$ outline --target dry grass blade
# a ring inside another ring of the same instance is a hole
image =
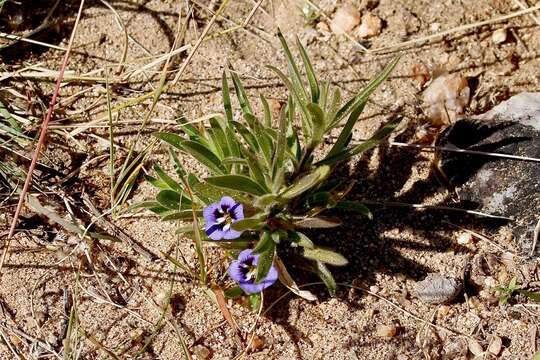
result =
[[[369,53],[377,53],[392,50],[397,50],[411,45],[415,45],[430,41],[452,34],[477,28],[483,26],[505,21],[517,17],[533,13],[535,11],[540,10],[540,4],[536,5],[536,6],[491,19],[477,22],[460,26],[444,31],[434,34],[391,45],[381,47],[369,50]]]
[[[216,12],[208,23],[199,37],[197,41],[192,48],[188,56],[180,68],[172,83],[173,87],[177,83],[185,70],[191,61],[197,50],[205,38],[210,29],[218,17],[223,11],[226,7],[229,1],[230,0],[224,0]]]
[[[414,148],[420,149],[422,151],[440,151],[460,153],[485,156],[492,157],[502,158],[514,160],[536,162],[540,162],[540,158],[528,157],[501,153],[472,150],[456,148],[446,147],[442,147],[430,145],[410,144],[399,142],[389,142],[390,145],[395,146]]]
[[[40,150],[44,143],[50,120],[54,111],[60,88],[73,44],[75,36],[84,6],[85,0],[81,0],[74,26],[70,38],[67,50],[62,63],[59,74],[50,104],[45,118],[43,122],[40,134],[32,159],[23,188],[21,192],[18,204],[13,218],[8,236],[8,239],[4,246],[4,248],[0,262],[0,275],[2,269],[12,236],[13,236],[17,222],[25,200],[25,196],[28,191],[32,179],[32,175],[39,157]]]
[[[245,350],[245,348],[241,340],[241,332],[238,326],[228,308],[222,288],[214,288],[212,290],[216,297],[217,302],[221,312],[225,320],[226,320],[233,331],[235,336],[235,341],[237,345]]]

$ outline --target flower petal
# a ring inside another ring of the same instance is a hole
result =
[[[203,209],[203,215],[205,222],[205,226],[209,227],[216,223],[217,221],[218,216],[216,216],[219,209],[218,203],[214,203],[209,205]]]
[[[206,229],[206,233],[209,238],[213,240],[220,240],[223,238],[224,234],[224,232],[219,224],[218,224],[210,226]]]
[[[241,235],[243,233],[230,228],[227,230],[224,229],[224,233],[223,238],[228,240],[233,239],[239,238]]]
[[[235,281],[240,283],[245,281],[245,278],[241,264],[241,262],[237,261],[233,261],[230,265],[228,269],[228,273],[231,278]]]
[[[261,284],[265,287],[262,288],[266,288],[274,284],[277,280],[279,275],[277,270],[273,263],[267,275],[260,283]]]
[[[235,220],[235,221],[244,219],[243,206],[242,204],[238,203],[236,203],[231,209],[229,212],[230,215],[233,220]]]
[[[251,282],[243,282],[245,283],[239,282],[239,286],[242,290],[248,294],[253,294],[261,292],[265,288],[263,284],[258,284]]]
[[[232,208],[236,203],[233,198],[232,198],[228,196],[223,196],[225,197],[222,197],[219,203],[219,207],[224,211],[228,211],[227,210]]]
[[[238,260],[238,261],[242,263],[246,263],[250,258],[253,258],[253,263],[256,264],[256,262],[258,259],[259,255],[252,255],[253,250],[251,249],[245,249],[239,253]]]

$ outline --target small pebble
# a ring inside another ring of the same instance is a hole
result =
[[[326,22],[322,21],[321,21],[316,24],[316,29],[323,32],[330,32],[331,30],[329,26]]]
[[[255,335],[251,344],[251,349],[255,351],[259,351],[263,349],[265,345],[265,338],[257,335],[256,336]]]
[[[429,70],[425,64],[421,62],[417,62],[411,65],[411,72],[414,80],[417,82],[421,89],[424,85],[425,85],[430,78],[430,75]]]
[[[489,288],[495,288],[497,285],[497,281],[491,276],[487,276],[484,280],[484,285]]]
[[[399,281],[405,281],[406,279],[406,275],[400,272],[401,273],[397,273],[396,275],[396,279]]]
[[[362,17],[362,22],[357,32],[357,36],[360,38],[367,38],[375,36],[380,34],[382,27],[382,20],[374,14],[367,12]]]
[[[469,104],[470,96],[470,89],[466,78],[457,73],[455,74],[444,74],[434,79],[431,83],[424,91],[422,97],[426,110],[426,114],[433,125],[442,125],[452,123],[456,121],[458,116],[463,114],[465,107]]]
[[[437,310],[437,316],[440,320],[441,319],[447,316],[449,313],[451,309],[451,307],[447,305],[441,305]]]
[[[482,346],[480,344],[477,340],[470,338],[468,341],[468,346],[469,350],[473,355],[478,356],[482,356],[484,351],[483,350]]]
[[[492,36],[492,40],[494,44],[499,44],[504,43],[507,39],[507,31],[504,27],[493,32]]]
[[[458,296],[462,289],[462,283],[457,279],[434,273],[429,273],[425,279],[419,282],[415,283],[413,290],[413,294],[421,300],[427,303],[434,304],[441,304],[448,303],[455,299]]]
[[[380,290],[378,286],[374,285],[373,285],[369,287],[369,291],[372,293],[377,294]]]
[[[376,330],[376,335],[380,337],[393,337],[397,334],[397,330],[398,330],[396,325],[392,324],[393,325],[377,325]]]
[[[471,234],[466,232],[464,233],[463,233],[458,236],[457,243],[460,245],[468,245],[472,243],[473,238]]]
[[[333,32],[338,35],[344,34],[349,32],[360,23],[360,13],[357,8],[350,4],[345,4],[337,10],[330,24],[330,27]]]
[[[457,358],[461,358],[467,355],[468,349],[467,345],[464,341],[460,339],[455,339],[457,340],[445,343],[443,350],[444,350],[444,358],[450,359]]]
[[[212,354],[211,350],[208,348],[202,345],[198,345],[194,347],[192,351],[193,355],[197,357],[197,359],[209,359]]]
[[[502,339],[499,337],[495,335],[493,335],[488,347],[487,351],[495,356],[496,356],[501,352],[502,346]]]

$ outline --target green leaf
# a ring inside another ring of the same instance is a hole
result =
[[[293,103],[292,99],[289,95],[288,101],[288,105],[282,109],[279,120],[278,136],[277,140],[274,154],[273,159],[273,173],[272,175],[274,183],[274,189],[276,188],[275,184],[276,180],[276,176],[281,169],[283,169],[283,162],[286,144],[287,119],[286,115]]]
[[[330,192],[323,191],[319,188],[317,193],[313,194],[308,200],[308,203],[309,207],[323,207],[332,208],[336,206],[337,204],[336,200],[334,198]]]
[[[254,200],[253,206],[260,209],[264,209],[270,206],[275,203],[276,203],[276,198],[278,197],[274,194],[267,194],[259,197]]]
[[[170,188],[163,180],[159,179],[153,177],[148,175],[144,175],[145,180],[151,184],[153,186],[159,189],[165,190],[166,189],[170,189]]]
[[[183,193],[184,191],[181,185],[173,179],[162,170],[162,168],[155,164],[154,169],[154,170],[162,181],[164,183],[172,190],[179,193]]]
[[[223,188],[230,189],[251,194],[259,196],[267,193],[267,191],[257,183],[245,176],[241,175],[227,175],[223,176],[218,176],[206,178],[206,181],[211,185]]]
[[[209,168],[213,172],[219,174],[223,174],[225,171],[220,159],[206,147],[199,142],[184,140],[178,135],[167,133],[154,133],[154,136],[166,142],[180,150],[186,152],[192,156],[202,164]]]
[[[209,183],[205,182],[198,182],[192,186],[192,191],[199,196],[208,200],[203,202],[207,204],[219,201],[223,196],[229,196],[233,197],[237,201],[246,203],[250,201],[249,197],[242,193],[228,189],[217,187]]]
[[[370,210],[366,205],[361,202],[355,201],[339,201],[335,207],[335,209],[340,210],[351,211],[359,213],[363,215],[364,215],[370,219],[373,219],[373,216]]]
[[[232,78],[236,93],[238,101],[242,110],[243,114],[250,113],[248,114],[253,114],[253,111],[244,88],[237,74],[230,64],[229,65],[231,78]]]
[[[292,240],[294,245],[306,248],[314,248],[314,245],[312,241],[304,234],[300,232],[296,231],[290,234],[291,242]]]
[[[217,154],[220,156],[217,156],[221,159],[230,155],[225,133],[219,119],[214,117],[209,120],[211,127],[208,131],[210,138],[212,144],[213,144]]]
[[[324,133],[325,129],[325,123],[324,114],[321,108],[317,104],[313,103],[307,104],[307,108],[311,116],[312,123],[311,146],[313,149],[320,141]]]
[[[508,287],[508,288],[510,291],[514,291],[517,287],[517,277],[514,276],[510,281]]]
[[[243,124],[239,122],[233,121],[231,123],[239,134],[240,134],[245,141],[249,146],[251,151],[256,154],[258,154],[260,149],[256,136]]]
[[[261,234],[260,238],[253,250],[253,254],[259,254],[264,252],[271,251],[272,249],[275,245],[272,239],[270,232],[264,230]]]
[[[262,299],[261,295],[260,293],[256,293],[254,294],[250,294],[248,298],[249,300],[250,307],[253,312],[255,312],[259,311],[261,305]]]
[[[336,283],[330,271],[327,266],[323,263],[319,261],[318,260],[315,264],[314,269],[315,272],[319,277],[325,284],[327,288],[330,295],[334,297],[336,290]]]
[[[193,218],[193,211],[191,210],[183,210],[179,211],[173,210],[174,211],[169,211],[165,213],[160,214],[161,216],[161,220],[165,221],[180,220],[185,220],[187,219],[192,220]],[[201,216],[203,212],[199,211],[194,213],[198,216]]]
[[[162,190],[157,194],[156,199],[159,203],[161,205],[169,209],[176,210],[184,209],[190,207],[191,207],[192,203],[189,199],[176,192],[172,190]]]
[[[269,177],[269,170],[265,166],[262,160],[258,156],[248,149],[242,146],[241,151],[242,154],[246,159],[249,170],[250,177],[266,190],[267,189],[267,185],[270,181]]]
[[[197,127],[196,127],[192,124],[188,123],[187,119],[183,116],[179,117],[177,121],[181,127],[182,131],[186,134],[187,134],[190,140],[199,142],[203,143],[203,145],[207,146],[208,144]]]
[[[537,351],[535,355],[534,355],[532,360],[540,360],[540,351],[538,351],[538,353]]]
[[[301,228],[331,228],[340,226],[343,223],[338,219],[331,219],[319,218],[310,217],[294,222],[294,226]]]
[[[266,251],[260,253],[258,261],[256,281],[258,283],[267,276],[273,262],[275,250],[275,244],[272,240],[268,246]]]
[[[303,256],[306,258],[327,264],[338,266],[343,266],[348,264],[348,260],[342,255],[333,251],[326,249],[316,247],[318,248],[304,248]]]
[[[518,289],[519,290],[515,290],[519,293],[536,302],[540,302],[540,293],[531,291]]]
[[[293,96],[299,106],[302,113],[302,126],[305,137],[313,132],[312,125],[309,121],[310,119],[309,113],[306,105],[306,101],[296,87],[291,82],[283,72],[276,68],[272,66],[266,66],[271,70],[275,72]]]
[[[336,118],[334,122],[336,124],[356,107],[357,104],[366,101],[367,99],[373,92],[390,74],[398,63],[400,58],[396,57],[386,65],[384,69],[373,79],[369,82],[367,86],[356,96],[344,105],[336,114]]]
[[[224,294],[226,298],[235,298],[243,295],[243,291],[239,286],[235,286],[225,291]]]
[[[332,164],[344,160],[348,158],[359,154],[371,149],[376,146],[384,139],[393,132],[396,127],[398,126],[402,119],[402,117],[398,117],[387,124],[381,129],[376,132],[371,138],[356,146],[351,148],[348,148],[332,156],[327,156],[322,160],[314,165]]]
[[[318,82],[312,65],[308,55],[305,49],[297,37],[297,45],[299,49],[303,62],[309,84],[310,85],[311,97],[313,103],[318,103],[319,99],[320,93]]]
[[[341,102],[341,92],[339,88],[336,88],[333,93],[332,100],[333,101],[329,104],[329,108],[327,111],[327,130],[329,130],[336,126],[340,121],[341,119],[336,120],[336,116]]]
[[[230,91],[225,71],[222,74],[222,91],[223,103],[227,121],[229,122],[233,121],[233,115],[231,101],[230,95]]]
[[[329,157],[334,155],[340,152],[349,144],[351,137],[352,131],[362,112],[366,104],[367,100],[359,103],[351,113],[347,121],[334,145],[326,156]]]
[[[251,218],[247,218],[236,221],[231,224],[232,228],[237,231],[256,230],[260,229],[264,227],[265,223],[261,218],[257,217],[253,217]]]
[[[280,193],[280,198],[287,199],[292,199],[309,190],[316,186],[320,182],[328,176],[330,172],[330,167],[324,165],[317,168],[311,173],[301,178],[287,189],[281,194]]]
[[[307,95],[303,85],[300,72],[291,52],[283,35],[279,29],[277,35],[282,46],[287,60],[288,64],[289,73],[292,79],[294,86],[298,92],[301,96],[301,99],[307,99]]]
[[[263,106],[264,116],[264,126],[268,128],[271,128],[272,126],[272,116],[268,102],[265,97],[261,94],[260,95],[260,99]]]

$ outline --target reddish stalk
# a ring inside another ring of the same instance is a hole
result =
[[[25,181],[11,225],[6,244],[4,247],[0,262],[0,272],[1,272],[10,243],[15,231],[15,228],[21,211],[24,204],[24,201],[32,180],[32,175],[39,157],[40,151],[44,143],[50,120],[54,111],[60,88],[62,82],[69,58],[77,28],[82,14],[85,0],[81,0],[80,5],[72,32],[70,38],[68,46],[60,69],[59,74],[53,94],[47,113],[42,124],[39,138],[35,149],[32,158]]]

